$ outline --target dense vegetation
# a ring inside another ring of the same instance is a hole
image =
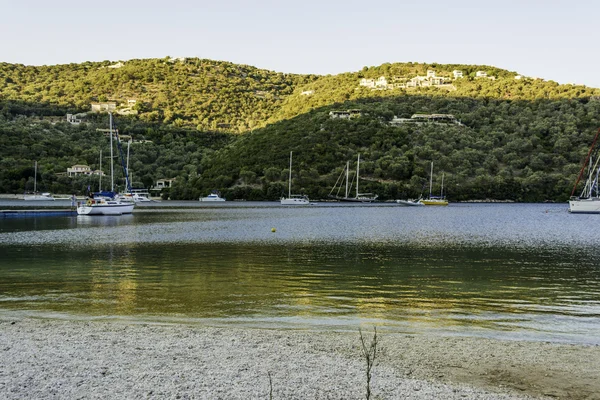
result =
[[[428,191],[430,161],[435,162],[436,193],[443,173],[445,191],[451,201],[489,198],[522,201],[566,200],[596,128],[600,126],[600,91],[582,86],[563,85],[532,78],[515,79],[516,73],[484,66],[420,64],[386,64],[351,73],[323,77],[282,74],[234,64],[195,59],[131,60],[119,68],[110,68],[111,62],[45,67],[0,64],[0,192],[17,193],[33,188],[33,160],[38,160],[38,184],[42,189],[63,193],[83,191],[91,178],[70,178],[56,174],[77,163],[97,168],[100,148],[108,155],[108,139],[95,129],[108,127],[108,116],[88,114],[77,127],[64,122],[64,114],[87,110],[91,101],[136,99],[136,115],[116,118],[121,133],[152,142],[132,143],[130,167],[137,187],[150,187],[157,179],[177,177],[177,184],[171,189],[170,198],[193,199],[219,188],[228,199],[275,199],[287,191],[289,151],[294,151],[293,191],[316,199],[325,198],[348,160],[354,165],[357,155],[361,154],[361,191],[377,193],[383,199],[414,197]],[[424,74],[433,68],[438,76],[451,76],[453,69],[461,70],[466,77],[441,86],[376,90],[358,85],[359,79],[385,76],[390,82]],[[451,113],[463,124],[435,123],[389,125],[393,117],[407,118],[416,113]],[[362,116],[350,120],[330,119],[329,111],[359,109]],[[496,79],[474,77],[480,69]]]

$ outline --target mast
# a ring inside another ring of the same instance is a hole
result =
[[[34,161],[34,194],[37,193],[37,161]]]
[[[345,198],[348,198],[349,190],[348,184],[349,166],[349,161],[347,161],[346,172],[346,177],[345,194]]]
[[[441,188],[440,197],[443,198],[443,188],[444,178],[444,174],[443,172],[442,177]]]
[[[431,162],[431,166],[430,179],[430,183],[429,198],[433,197],[432,196],[432,186],[433,170],[433,162]]]
[[[356,186],[356,198],[360,197],[359,196],[359,174],[360,158],[360,154],[358,154],[357,165],[357,170],[356,175],[357,179]]]
[[[288,198],[291,198],[291,189],[292,171],[292,151],[290,151],[290,157],[289,174],[288,193]]]
[[[99,169],[99,192],[103,191],[102,190],[102,149],[100,149]]]
[[[126,171],[129,172],[129,157],[131,140],[128,141],[127,154]],[[131,182],[129,177],[128,175],[130,174],[127,174],[126,179],[126,184],[128,188],[131,186]]]
[[[113,134],[112,125],[113,127],[112,120],[112,113],[109,112],[109,122],[110,142],[110,151],[111,169],[110,167],[111,173],[111,192],[114,192],[114,177],[113,158],[113,143],[112,145],[113,138]]]

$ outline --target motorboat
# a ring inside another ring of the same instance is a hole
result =
[[[221,195],[217,192],[214,192],[208,195],[209,196],[199,198],[199,201],[202,202],[215,202],[226,201],[226,199],[219,196]]]

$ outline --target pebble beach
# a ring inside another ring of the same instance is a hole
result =
[[[178,324],[145,324],[122,321],[94,320],[90,321],[0,317],[0,399],[98,399],[102,398],[143,399],[366,399],[366,363],[361,353],[359,332],[335,332],[212,327]],[[521,341],[507,341],[468,337],[449,337],[378,332],[378,351],[372,373],[371,399],[600,399],[600,383],[596,380],[600,365],[600,346]],[[364,330],[363,334],[370,340],[373,331]]]

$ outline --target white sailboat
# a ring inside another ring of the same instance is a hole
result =
[[[49,193],[48,192],[42,193],[41,194],[37,192],[37,161],[35,161],[34,164],[34,192],[35,193],[31,194],[24,195],[24,200],[29,201],[53,201],[55,200],[53,196]]]
[[[288,181],[288,197],[283,197],[280,199],[281,205],[309,205],[310,201],[306,195],[299,195],[291,193],[292,176],[292,152],[290,152],[289,178]]]
[[[431,162],[430,182],[429,195],[428,199],[422,199],[421,201],[424,205],[433,206],[447,206],[448,202],[443,195],[443,186],[444,174],[442,174],[442,182],[441,187],[440,196],[436,196],[432,195],[433,168],[433,162]]]
[[[356,181],[356,193],[355,197],[349,197],[349,193],[352,183],[349,186],[349,162],[347,162],[345,170],[345,175],[346,180],[345,187],[345,195],[341,196],[338,194],[341,189],[342,184],[340,183],[341,174],[336,183],[330,192],[329,197],[340,201],[351,202],[357,202],[368,203],[376,201],[378,195],[374,195],[371,193],[360,193],[359,190],[360,157],[358,153],[356,173],[355,175]],[[333,193],[337,188],[337,191],[335,195]],[[338,188],[338,183],[340,184]]]
[[[135,203],[131,202],[123,202],[115,197],[114,188],[113,148],[113,124],[112,113],[109,113],[109,127],[110,139],[111,161],[111,192],[101,192],[97,195],[92,194],[88,197],[87,201],[78,205],[77,210],[77,215],[119,215],[132,213],[134,208]],[[129,188],[129,180],[126,167],[122,156],[122,152],[120,152],[120,159]],[[114,132],[117,136],[117,145],[118,143],[118,133]]]
[[[598,182],[600,171],[600,150],[597,146],[597,141],[600,134],[600,128],[594,139],[587,156],[578,176],[578,178],[573,188],[569,202],[569,213],[577,213],[600,214],[600,195],[598,186]],[[589,166],[587,178],[583,189],[580,196],[574,196],[577,186],[585,172],[586,166]]]

